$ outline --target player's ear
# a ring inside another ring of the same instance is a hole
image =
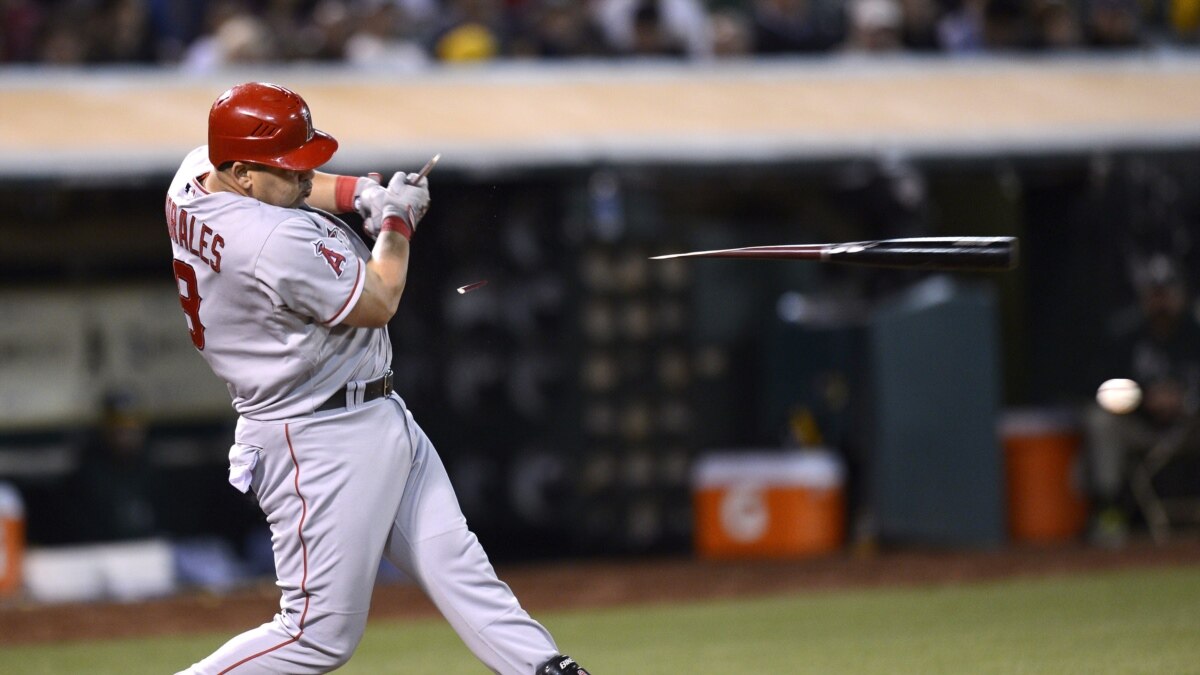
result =
[[[245,190],[249,191],[253,183],[251,168],[250,164],[239,161],[234,161],[228,169],[228,173],[235,183]]]

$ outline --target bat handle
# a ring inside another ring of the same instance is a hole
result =
[[[440,159],[440,153],[437,153],[426,163],[418,173],[416,179],[412,181],[405,181],[411,184],[419,183],[421,179],[426,178],[430,172],[438,162]]]

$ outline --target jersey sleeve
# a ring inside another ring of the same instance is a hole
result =
[[[306,217],[299,216],[283,221],[269,236],[258,258],[256,274],[260,281],[272,289],[288,308],[328,326],[340,324],[354,307],[362,293],[366,275],[366,263],[355,253],[344,232],[332,225],[324,226]]]

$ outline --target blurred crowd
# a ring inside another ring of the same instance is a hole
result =
[[[468,62],[501,59],[566,59],[658,56],[692,60],[775,54],[815,54],[900,51],[956,54],[1051,50],[1148,48],[1200,44],[1200,0],[0,0],[0,63],[43,64],[171,64],[196,72],[245,63],[323,62],[375,67],[417,68],[432,62]]]

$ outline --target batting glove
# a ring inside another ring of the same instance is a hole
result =
[[[415,173],[406,174],[398,170],[385,188],[377,184],[367,186],[358,201],[360,213],[363,217],[363,229],[370,237],[378,237],[380,232],[398,232],[406,239],[411,239],[419,223],[429,209],[429,178],[417,178]]]
[[[335,210],[339,213],[358,212],[363,215],[360,204],[363,193],[371,187],[379,187],[382,176],[378,173],[368,173],[366,177],[338,176],[335,185]]]

